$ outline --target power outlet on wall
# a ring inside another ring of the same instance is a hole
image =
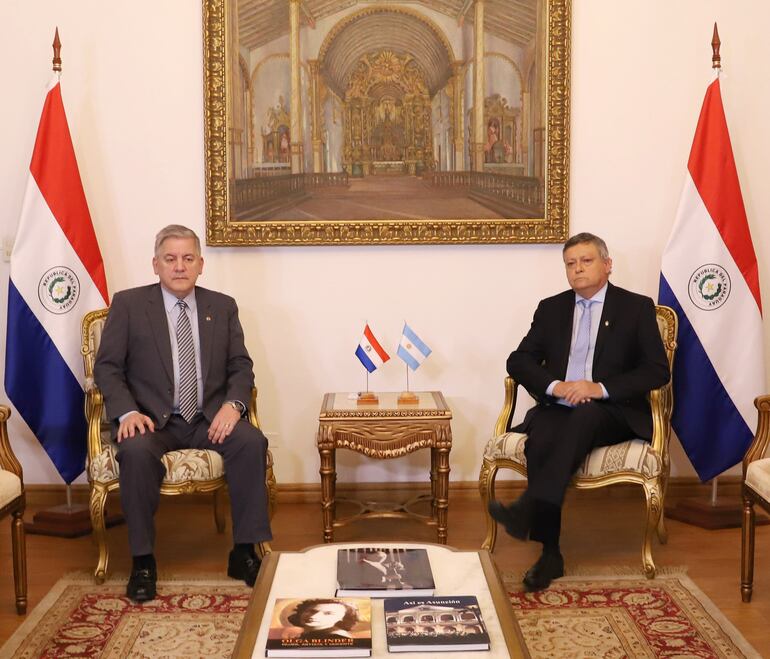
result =
[[[268,441],[268,445],[271,450],[280,449],[283,447],[283,442],[280,434],[276,432],[263,431],[264,434]]]
[[[10,259],[14,243],[14,238],[9,236],[4,236],[2,243],[2,257],[4,262],[10,262]]]

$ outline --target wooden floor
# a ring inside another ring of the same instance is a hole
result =
[[[677,522],[669,522],[670,540],[666,546],[655,546],[654,554],[658,567],[685,567],[690,577],[721,610],[762,656],[770,655],[770,526],[758,527],[754,599],[749,605],[741,602],[739,590],[740,570],[740,529],[708,531]],[[562,550],[569,570],[577,567],[603,569],[609,566],[640,566],[642,501],[628,498],[603,500],[578,492],[566,502]],[[210,505],[181,498],[163,499],[158,516],[157,554],[160,572],[178,573],[203,572],[224,574],[230,542],[229,533],[216,534]],[[59,578],[67,572],[94,569],[96,551],[89,537],[70,540],[28,535],[29,605],[30,612]],[[275,550],[296,550],[322,542],[320,504],[280,503],[273,522]],[[369,520],[336,530],[336,541],[396,540],[435,541],[434,530],[411,521]],[[449,544],[462,549],[478,548],[485,536],[479,501],[469,499],[450,502],[449,523]],[[15,614],[10,549],[10,529],[5,519],[0,528],[0,646],[25,619]],[[536,559],[538,545],[521,543],[501,534],[493,557],[501,572],[520,574]],[[111,572],[127,573],[130,566],[125,526],[110,529]]]

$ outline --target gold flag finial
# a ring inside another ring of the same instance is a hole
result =
[[[717,27],[717,23],[715,21],[714,26],[713,35],[711,44],[713,53],[712,56],[712,68],[721,69],[721,63],[720,50],[721,42],[719,36]]]
[[[52,45],[54,53],[53,62],[53,71],[60,73],[62,70],[62,61],[60,55],[61,47],[61,43],[59,38],[58,29],[58,25],[55,31],[55,35],[54,40]]]

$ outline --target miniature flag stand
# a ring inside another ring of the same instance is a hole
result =
[[[375,405],[379,404],[379,400],[375,393],[369,391],[368,376],[375,370],[390,359],[390,357],[377,340],[367,323],[355,354],[366,370],[366,392],[359,392],[357,400],[357,405]]]
[[[405,362],[406,374],[406,390],[400,393],[397,401],[399,405],[417,405],[419,402],[419,397],[409,389],[409,369],[416,370],[431,353],[431,349],[427,346],[405,322],[400,342],[397,351],[397,355]]]

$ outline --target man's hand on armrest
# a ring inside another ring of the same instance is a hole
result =
[[[577,380],[579,381],[559,382],[553,387],[552,395],[563,399],[572,405],[576,405],[589,402],[590,400],[605,398],[605,390],[601,384],[586,380]]]
[[[151,418],[136,411],[125,414],[121,417],[117,434],[117,440],[119,443],[128,438],[132,438],[138,433],[144,435],[147,431],[154,432],[154,423]]]

